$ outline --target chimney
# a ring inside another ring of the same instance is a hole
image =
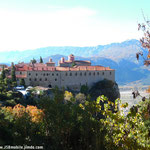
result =
[[[61,58],[61,63],[64,63],[65,61],[64,57]]]
[[[52,58],[49,58],[49,62],[52,62]]]

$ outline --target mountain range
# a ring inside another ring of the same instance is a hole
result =
[[[138,51],[144,51],[144,54],[146,57],[147,51],[142,48],[141,44],[138,40],[132,39],[133,40],[128,40],[121,43],[114,43],[106,45],[100,45],[93,47],[73,47],[69,46],[57,47],[47,47],[39,48],[34,50],[16,51],[4,52],[0,52],[0,56],[2,56],[0,60],[0,63],[7,63],[16,62],[14,63],[23,62],[28,62],[32,59],[34,58],[38,60],[39,60],[40,55],[46,63],[50,57],[51,57],[56,64],[61,57],[65,57],[67,60],[67,56],[71,54],[71,53],[74,54],[77,60],[90,60],[92,63],[92,65],[97,65],[108,66],[116,70],[116,80],[118,84],[127,84],[131,83],[150,84],[150,78],[149,67],[144,67],[142,58],[138,63],[135,56]]]

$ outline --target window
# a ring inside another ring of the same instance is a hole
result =
[[[45,78],[45,81],[47,81],[47,78]]]
[[[19,73],[22,74],[22,72]]]
[[[86,72],[84,74],[86,77]]]
[[[29,81],[31,81],[31,78],[29,78]]]
[[[45,76],[45,73],[42,75]]]
[[[91,75],[91,72],[88,74]]]
[[[58,72],[56,75],[58,76]]]
[[[41,81],[42,81],[41,77],[40,80]]]
[[[110,74],[111,76],[111,71]]]
[[[57,81],[57,79],[54,80]]]
[[[38,76],[37,72],[36,75],[37,76]]]
[[[104,75],[104,72],[101,74]]]
[[[82,72],[81,71],[80,76],[82,76]]]
[[[32,73],[27,74],[30,76],[31,74]]]
[[[72,73],[70,73],[70,76],[72,76]]]
[[[97,72],[97,75],[99,75],[99,72]]]
[[[47,75],[48,77],[48,72]]]
[[[52,73],[52,76],[54,76],[54,73]]]
[[[68,75],[66,72],[66,77]]]
[[[34,80],[37,81],[36,77]]]
[[[95,77],[95,72],[93,74]]]
[[[77,76],[77,72],[76,71],[75,76]]]

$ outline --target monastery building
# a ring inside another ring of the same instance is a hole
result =
[[[65,87],[63,88],[68,88],[74,90],[78,90],[80,89],[82,85],[86,85],[90,87],[95,83],[104,79],[115,81],[115,70],[108,67],[98,66],[92,66],[90,61],[83,61],[75,60],[75,59],[74,55],[70,54],[72,55],[68,56],[68,61],[63,58],[58,62],[58,66],[55,66],[55,64],[50,57],[49,62],[45,63],[47,64],[41,63],[20,63],[15,65],[16,70],[16,74],[18,85],[19,83],[19,79],[23,78],[24,79],[27,86],[40,86],[52,88],[56,86],[60,88]]]

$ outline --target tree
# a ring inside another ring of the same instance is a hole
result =
[[[75,97],[77,103],[84,103],[86,100],[86,96],[82,93],[78,93]]]
[[[88,94],[89,89],[87,85],[82,85],[80,89],[80,92],[86,95]]]
[[[120,94],[119,90],[118,85],[117,83],[110,80],[105,79],[103,80],[98,82],[93,85],[89,91],[89,93],[94,101],[98,96],[102,95],[106,96],[109,100],[113,102],[118,98],[120,98]]]
[[[41,56],[40,57],[40,63],[43,63],[43,60]]]
[[[33,64],[37,62],[34,58],[30,61],[32,64]]]
[[[64,98],[65,102],[73,100],[73,94],[71,92],[67,91],[65,91],[64,96]]]
[[[72,67],[76,66],[76,64],[73,60],[72,65]]]
[[[24,86],[25,88],[25,81],[22,77],[22,79],[20,79],[20,85]]]
[[[12,82],[16,82],[16,76],[15,71],[15,67],[16,66],[12,65],[11,72],[11,80]]]
[[[138,30],[141,30],[143,32],[143,36],[140,40],[141,44],[144,49],[143,51],[138,51],[140,52],[136,53],[136,57],[138,61],[139,60],[139,56],[140,56],[142,57],[144,61],[144,65],[149,66],[150,64],[150,21],[146,19],[144,15],[143,16],[145,23],[141,23],[143,24],[139,23],[138,26]]]
[[[1,78],[3,81],[6,77],[5,70],[4,71],[4,67],[3,65],[1,74]]]

